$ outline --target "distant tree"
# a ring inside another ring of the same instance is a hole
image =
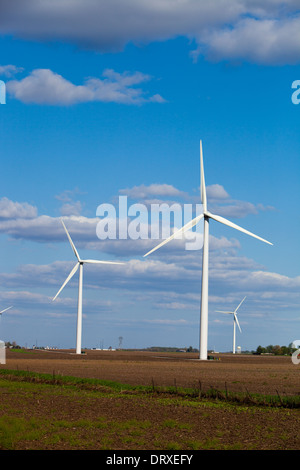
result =
[[[8,348],[20,349],[22,347],[20,346],[14,341],[12,343],[8,341],[9,342],[5,342],[5,346]]]
[[[280,346],[279,345],[275,345],[274,347],[273,345],[272,352],[275,355],[282,355],[282,350]]]
[[[292,351],[290,347],[282,346],[281,347],[281,354],[284,355],[289,355],[293,352]]]
[[[257,348],[255,353],[258,355],[262,354],[266,351],[264,347],[263,349],[263,347],[259,345]]]
[[[265,353],[276,355],[276,356],[281,355],[291,355],[295,349],[295,348],[292,347],[292,343],[288,345],[290,346],[270,345],[266,346],[268,347],[263,347],[259,345],[254,353],[255,354],[267,354]]]

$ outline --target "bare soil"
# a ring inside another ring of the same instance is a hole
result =
[[[85,354],[77,355],[72,351],[51,351],[37,350],[27,353],[13,352],[7,349],[6,365],[0,366],[4,368],[25,370],[37,372],[116,381],[124,384],[141,385],[174,386],[175,382],[178,387],[198,387],[200,380],[202,389],[213,387],[221,390],[225,390],[225,383],[228,391],[239,392],[261,393],[268,395],[300,395],[300,366],[292,363],[291,357],[285,356],[268,356],[220,354],[212,356],[215,360],[199,361],[197,354],[187,353],[165,353],[118,351],[108,351],[88,350]]]
[[[160,450],[231,449],[264,450],[299,450],[299,409],[280,409],[240,406],[219,405],[202,400],[192,404],[177,397],[162,397],[154,393],[147,396],[134,395],[88,394],[84,395],[60,393],[53,389],[53,394],[37,389],[36,393],[26,393],[25,389],[17,394],[13,394],[3,386],[0,390],[1,400],[0,417],[6,417],[10,408],[15,416],[22,417],[28,422],[34,418],[38,421],[47,418],[49,424],[40,440],[19,439],[15,445],[15,449],[65,450],[69,449]],[[121,351],[88,351],[80,356],[71,351],[35,351],[23,353],[8,350],[6,361],[0,368],[25,370],[50,374],[110,380],[132,385],[196,387],[201,383],[202,390],[213,387],[234,392],[244,392],[286,396],[300,394],[300,366],[294,365],[289,357],[230,355],[222,354],[214,356],[214,360],[198,361],[197,355],[183,353],[169,354]],[[57,432],[55,425],[59,420],[69,422],[68,426]],[[82,425],[83,420],[90,423],[88,428]]]

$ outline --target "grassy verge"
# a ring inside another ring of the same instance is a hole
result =
[[[119,383],[119,382],[87,378],[82,378],[52,374],[47,374],[18,370],[0,369],[0,377],[6,377],[12,380],[20,380],[30,382],[58,385],[65,387],[74,387],[87,390],[104,391],[110,391],[126,393],[126,392],[144,394],[170,395],[194,399],[203,399],[242,405],[248,405],[291,409],[300,408],[300,396],[280,396],[280,394],[273,395],[251,394],[247,391],[244,393],[231,392],[227,390],[219,390],[213,387],[205,391],[201,390],[201,387],[197,388],[182,388],[175,386],[168,387],[132,385]]]
[[[10,351],[18,353],[23,353],[27,354],[31,355],[29,354],[34,354],[34,352],[26,349],[20,348],[11,348]]]

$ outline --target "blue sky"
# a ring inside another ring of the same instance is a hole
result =
[[[300,107],[292,102],[292,83],[299,78],[299,32],[300,15],[297,2],[270,0],[261,5],[253,0],[202,2],[148,2],[131,0],[125,3],[101,1],[96,5],[92,1],[58,2],[45,2],[42,7],[34,0],[23,3],[15,0],[4,3],[0,22],[1,46],[0,79],[6,83],[6,105],[0,105],[1,171],[0,215],[0,307],[15,306],[1,317],[0,334],[5,341],[15,341],[22,345],[75,347],[78,277],[74,277],[54,303],[52,299],[76,261],[60,222],[62,216],[82,257],[126,261],[125,266],[99,268],[84,266],[83,347],[117,347],[120,335],[126,348],[158,345],[199,347],[199,312],[202,251],[186,251],[182,245],[173,242],[145,259],[143,255],[157,244],[155,240],[98,240],[96,233],[96,208],[103,203],[115,204],[119,196],[127,194],[131,203],[169,202],[200,202],[199,139],[203,142],[205,174],[209,197],[209,208],[273,243],[272,247],[212,221],[210,225],[209,348],[224,351],[232,349],[232,319],[215,311],[235,308],[246,294],[239,318],[243,334],[237,333],[237,343],[244,349],[255,349],[258,345],[289,344],[300,335],[299,212],[300,141],[299,136]]]

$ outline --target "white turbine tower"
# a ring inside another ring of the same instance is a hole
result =
[[[209,219],[212,219],[223,224],[256,238],[271,245],[272,243],[244,229],[222,217],[211,213],[207,209],[207,199],[205,183],[202,148],[202,142],[200,139],[200,178],[201,186],[200,191],[201,201],[203,208],[203,213],[198,216],[175,232],[168,238],[144,255],[147,256],[176,237],[179,233],[183,233],[193,227],[204,217],[203,246],[202,269],[201,307],[200,314],[200,353],[199,358],[202,360],[207,360],[208,325],[208,267],[209,245]]]
[[[245,296],[244,298],[240,303],[237,308],[233,311],[218,311],[218,310],[215,312],[227,314],[232,314],[233,316],[233,354],[235,354],[236,350],[236,325],[237,325],[240,331],[241,332],[242,332],[241,330],[237,316],[237,311],[246,298]]]
[[[87,259],[88,260],[82,260],[79,255],[73,242],[67,230],[63,221],[61,220],[63,226],[65,230],[72,248],[77,259],[77,263],[71,271],[69,275],[53,299],[54,301],[79,268],[79,275],[78,298],[77,326],[76,354],[81,354],[82,325],[82,299],[83,277],[83,263],[92,264],[110,264],[119,265],[125,263],[117,262],[103,261]]]

